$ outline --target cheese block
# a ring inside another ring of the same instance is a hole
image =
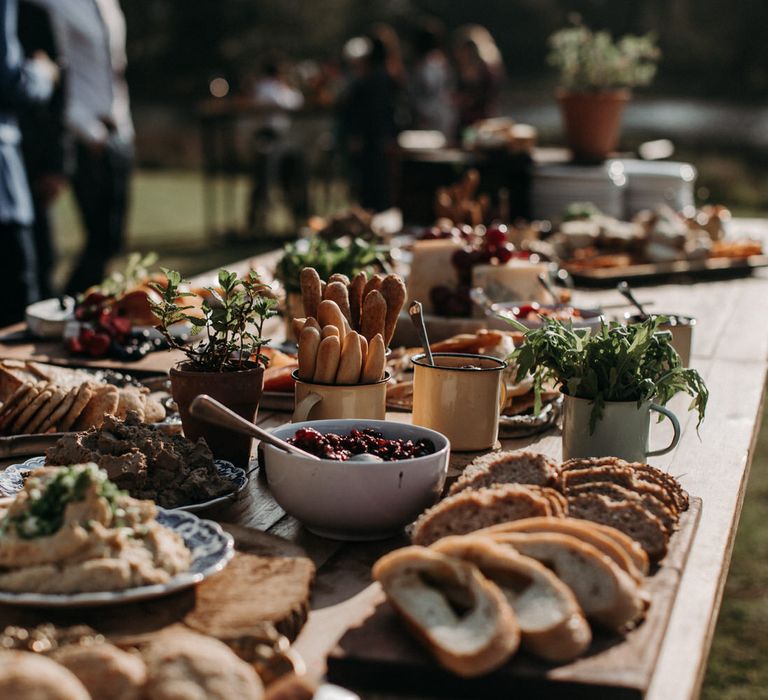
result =
[[[450,240],[429,240],[414,242],[412,249],[412,263],[407,285],[407,295],[409,300],[420,301],[425,313],[434,313],[430,295],[432,288],[442,285],[454,288],[458,285],[459,281],[456,269],[451,260],[454,253],[462,247],[458,242]]]

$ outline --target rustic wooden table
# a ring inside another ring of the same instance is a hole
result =
[[[691,495],[704,500],[701,517],[646,698],[661,700],[698,697],[725,582],[761,416],[768,363],[768,271],[756,271],[752,276],[722,281],[688,282],[643,288],[637,293],[641,300],[652,301],[652,310],[696,316],[691,364],[703,374],[711,393],[707,417],[697,434],[694,415],[686,413],[686,397],[680,395],[671,404],[684,426],[680,443],[672,453],[654,460],[654,464],[677,476]],[[376,544],[350,545],[320,538],[306,531],[274,502],[261,475],[257,476],[244,497],[215,516],[222,521],[242,524],[279,535],[303,546],[319,569],[309,619],[294,646],[302,654],[311,673],[322,675],[328,654],[348,627],[364,618],[377,591],[370,583],[370,565],[377,555],[401,543],[390,541]],[[560,435],[554,430],[531,439],[502,441],[505,449],[527,448],[560,457]],[[0,356],[63,359],[53,344],[39,343],[35,345],[0,345]],[[577,301],[606,304],[615,315],[623,312],[621,296],[613,290],[577,291]],[[167,369],[175,359],[171,354],[155,354],[137,367],[148,370]],[[261,410],[258,424],[272,428],[289,420],[288,414]],[[744,221],[740,228],[768,240],[768,222]],[[654,427],[653,445],[667,444],[669,436],[665,423]],[[254,264],[269,266],[275,258],[271,255],[236,264],[239,269]],[[455,473],[467,459],[456,454],[451,461]],[[391,420],[409,421],[408,414],[392,413]]]

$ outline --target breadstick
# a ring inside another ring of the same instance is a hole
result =
[[[373,290],[365,297],[361,317],[361,332],[370,343],[374,336],[378,333],[384,335],[387,310],[387,304],[381,292],[377,290]]]
[[[317,383],[332,384],[335,379],[339,362],[341,347],[341,343],[338,336],[332,335],[321,340],[318,349],[313,381]]]
[[[361,379],[361,383],[374,383],[379,381],[384,377],[385,363],[385,348],[383,338],[381,334],[376,334],[370,342],[367,356]]]
[[[346,335],[348,328],[348,324],[337,303],[331,300],[324,300],[319,303],[317,319],[321,326],[334,325],[339,329],[339,335],[341,339]]]
[[[339,281],[328,282],[325,292],[325,299],[336,302],[341,312],[349,323],[351,322],[350,305],[348,289],[346,285]]]
[[[361,367],[365,367],[368,351],[368,342],[366,338],[362,334],[358,334],[358,338],[360,343],[361,349]]]
[[[315,372],[318,349],[321,342],[320,332],[316,329],[312,327],[305,327],[301,332],[298,338],[299,345],[298,354],[298,359],[299,367],[298,374],[299,378],[305,381],[312,381]]]
[[[329,276],[328,281],[329,284],[335,282],[340,282],[346,286],[349,286],[350,280],[348,276],[344,274],[340,273],[334,273]]]
[[[353,329],[360,331],[360,323],[364,289],[367,283],[367,275],[365,271],[361,271],[353,278],[348,288],[348,292],[350,308],[350,319]]]
[[[379,290],[381,286],[383,280],[383,276],[379,274],[374,274],[371,278],[366,284],[363,291],[362,298],[364,301],[370,292],[374,290]]]
[[[302,269],[300,275],[300,280],[302,299],[304,310],[305,317],[317,317],[317,312],[318,306],[322,298],[321,280],[317,272],[314,268],[309,267]]]
[[[319,332],[321,331],[321,327],[316,318],[312,317],[308,317],[304,325],[304,328],[309,327],[315,328]]]
[[[386,313],[384,338],[385,346],[389,346],[393,336],[400,312],[406,300],[406,285],[398,275],[390,274],[383,280],[380,292],[385,299],[387,308]]]
[[[307,318],[294,318],[291,323],[292,325],[293,338],[298,339],[300,334],[307,322]]]
[[[357,384],[360,378],[362,368],[361,347],[359,336],[355,331],[351,331],[344,339],[341,352],[335,383],[344,385]]]
[[[339,329],[334,325],[328,325],[324,326],[321,332],[321,338],[323,339],[332,335],[335,335],[336,337],[340,337]]]

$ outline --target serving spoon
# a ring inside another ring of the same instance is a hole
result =
[[[617,286],[618,292],[628,300],[632,305],[636,307],[640,314],[644,318],[648,318],[649,314],[645,310],[641,303],[636,299],[627,281],[623,280]]]
[[[429,365],[434,366],[434,361],[427,333],[423,316],[423,311],[421,303],[417,301],[412,301],[409,307],[409,314],[423,348]]]
[[[198,396],[190,403],[190,412],[194,417],[230,430],[257,438],[281,450],[317,461],[322,461],[320,458],[280,438],[250,422],[208,395],[203,394]],[[383,461],[379,456],[366,453],[351,456],[348,461],[356,461],[379,462]]]
[[[537,277],[539,283],[548,293],[553,298],[553,307],[559,307],[563,306],[559,293],[548,278],[543,273],[539,273]]]

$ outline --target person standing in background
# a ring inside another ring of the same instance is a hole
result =
[[[0,252],[0,327],[22,320],[26,306],[39,298],[33,238],[31,228],[33,221],[33,207],[20,150],[21,134],[17,120],[19,112],[27,106],[42,103],[49,99],[58,77],[58,67],[42,52],[30,60],[24,60],[17,34],[18,9],[17,0],[0,0],[0,119]]]
[[[52,277],[55,259],[52,214],[51,210],[56,200],[65,188],[67,183],[65,172],[65,146],[63,116],[63,86],[59,81],[48,103],[28,107],[18,116],[22,135],[22,151],[34,208],[34,220],[33,229],[39,289],[41,299],[54,296]],[[56,62],[58,54],[52,23],[47,10],[27,0],[21,0],[19,5],[18,36],[25,55],[29,58],[42,51]]]
[[[125,72],[127,66],[125,19],[118,0],[33,0],[48,10],[52,20],[62,62],[66,72],[64,104],[64,124],[73,144],[74,166],[71,181],[86,233],[86,244],[66,287],[67,294],[76,294],[103,280],[110,258],[119,252],[123,244],[128,203],[134,137]]]

